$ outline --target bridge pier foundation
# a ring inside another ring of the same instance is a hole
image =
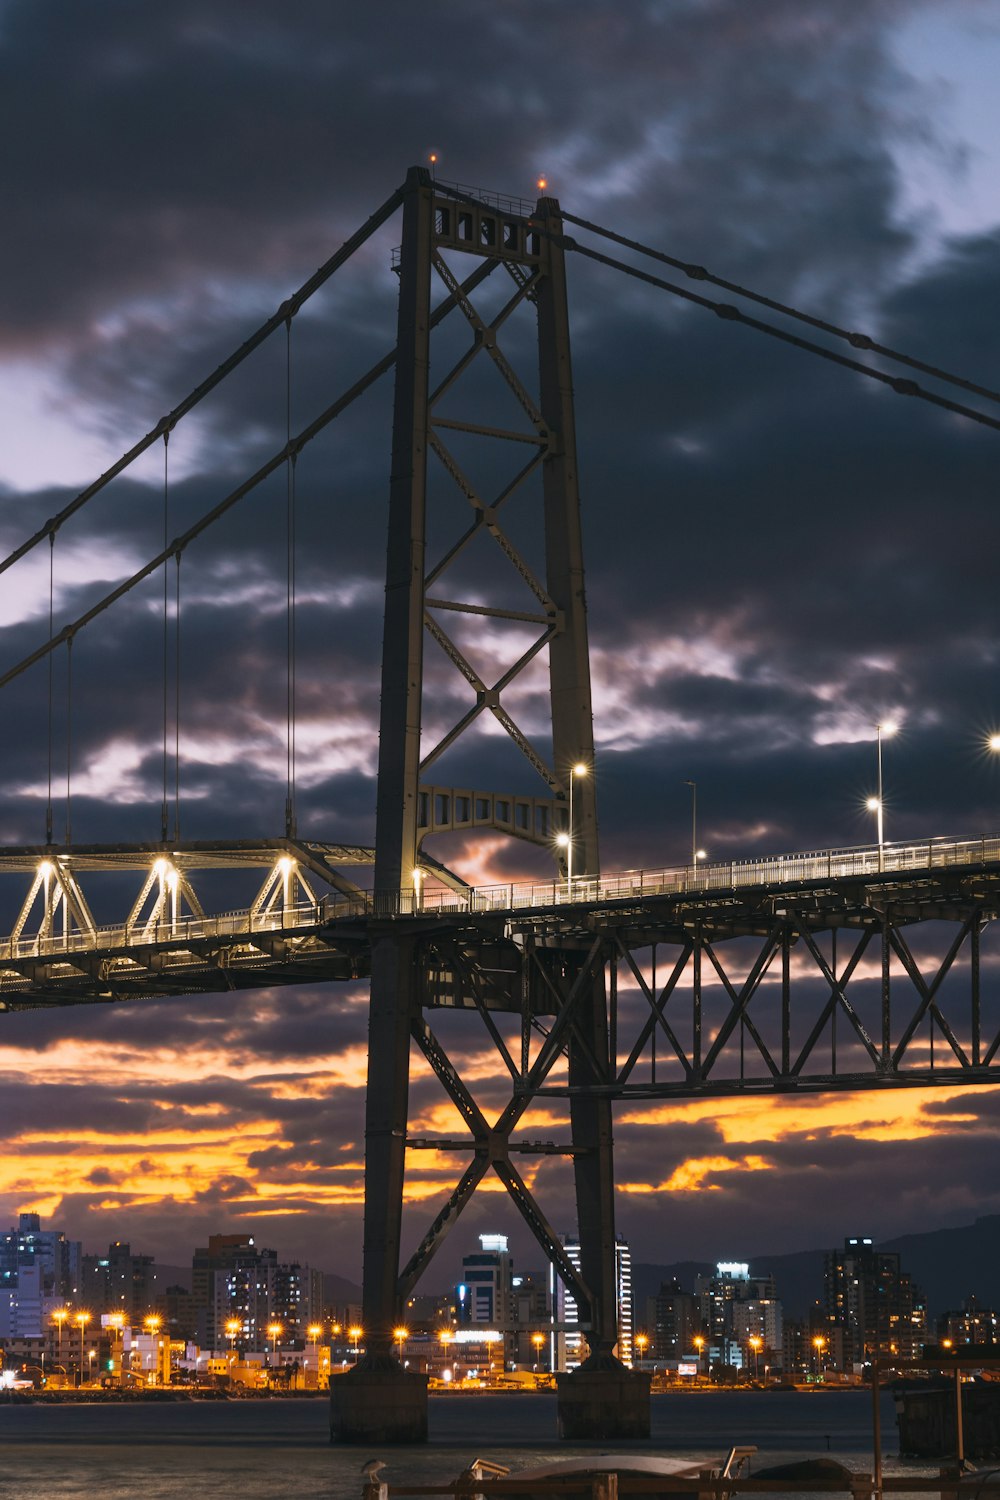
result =
[[[603,1441],[644,1439],[650,1437],[650,1374],[630,1370],[616,1361],[617,1368],[588,1369],[584,1366],[572,1372],[556,1374],[559,1438],[567,1440],[595,1439]]]
[[[363,1444],[413,1444],[426,1442],[428,1435],[427,1375],[398,1368],[367,1368],[363,1364],[343,1374],[331,1377],[331,1443]]]

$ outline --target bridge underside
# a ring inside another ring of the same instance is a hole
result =
[[[988,982],[1000,969],[1000,867],[992,863],[691,893],[651,893],[608,901],[576,901],[503,911],[438,910],[388,918],[372,916],[369,898],[342,878],[338,866],[371,858],[369,850],[279,840],[255,845],[200,845],[173,852],[174,888],[148,873],[157,847],[77,850],[48,901],[49,916],[61,900],[64,930],[10,938],[0,948],[0,1005],[9,1010],[368,978],[374,944],[386,939],[406,946],[414,974],[412,1029],[419,1045],[433,1015],[477,1012],[517,1099],[596,1092],[617,1099],[702,1096],[1000,1081],[1000,985]],[[147,905],[132,904],[132,920],[86,932],[65,916],[78,896],[89,916],[78,878],[85,872],[146,872]],[[568,1077],[570,1041],[580,1038],[588,985],[602,983],[608,999],[607,1068],[579,1088]],[[256,901],[243,911],[206,916],[190,883],[201,870],[265,869]],[[0,858],[0,873],[38,871],[38,850],[7,850]],[[178,890],[199,910],[177,911]]]

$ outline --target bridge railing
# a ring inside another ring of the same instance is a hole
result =
[[[788,854],[755,859],[628,871],[607,876],[474,886],[460,893],[447,888],[365,893],[362,898],[346,901],[331,895],[322,900],[263,911],[238,910],[205,917],[189,916],[57,933],[35,934],[0,942],[0,960],[16,961],[106,950],[121,952],[223,939],[253,943],[255,935],[297,931],[304,934],[324,922],[350,916],[397,918],[422,914],[505,911],[641,899],[653,896],[697,895],[806,882],[937,870],[948,867],[1000,864],[1000,834],[958,841],[946,838]]]
[[[0,943],[0,960],[25,960],[38,957],[57,957],[74,952],[139,949],[170,944],[182,945],[200,940],[233,937],[252,941],[253,936],[313,927],[319,918],[319,906],[312,902],[254,914],[245,909],[201,917],[183,915],[173,919],[98,927],[91,931],[75,929],[65,933],[36,934]]]
[[[1000,834],[961,840],[938,838],[911,842],[832,849],[743,860],[630,871],[607,876],[477,886],[462,894],[446,889],[401,892],[398,909],[403,915],[424,911],[494,911],[620,900],[660,895],[678,895],[832,879],[838,879],[1000,862]]]

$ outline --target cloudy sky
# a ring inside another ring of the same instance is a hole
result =
[[[0,545],[5,554],[113,462],[258,326],[433,151],[441,178],[533,199],[539,176],[571,211],[996,390],[1000,279],[1000,19],[989,0],[571,0],[332,5],[315,0],[0,0],[3,231],[0,237]],[[976,834],[996,827],[1000,772],[981,745],[999,723],[994,514],[999,435],[573,258],[569,267],[603,862],[606,870],[679,862],[689,846],[689,777],[698,781],[700,841],[714,858],[870,841],[875,723],[892,718],[901,731],[886,749],[886,837]],[[307,989],[6,1017],[0,1035],[4,1094],[0,1221],[32,1206],[94,1250],[116,1235],[176,1263],[207,1233],[241,1228],[326,1268],[359,1274],[365,993]],[[996,1095],[985,1091],[621,1110],[617,1128],[620,1225],[639,1258],[744,1257],[965,1222],[1000,1207],[994,1172]],[[304,833],[348,842],[372,840],[391,376],[305,453],[297,470],[298,815]],[[282,834],[286,785],[285,480],[279,473],[188,551],[182,564],[181,831],[190,838]],[[78,840],[156,839],[162,791],[162,575],[79,636],[73,659],[72,822]],[[283,333],[175,431],[169,451],[169,534],[212,505],[285,440],[288,362]],[[291,426],[298,430],[393,345],[395,219],[309,305],[292,330]],[[163,452],[160,444],[60,532],[51,560],[55,629],[156,553],[163,538]],[[42,842],[48,786],[48,672],[42,664],[3,689],[0,840]],[[0,579],[0,647],[5,668],[48,636],[49,550],[43,545]],[[530,851],[490,839],[439,851],[478,878],[512,878],[540,867]],[[411,1172],[409,1235],[417,1238],[456,1165],[434,1159]],[[457,1255],[480,1229],[515,1226],[497,1187],[480,1197],[453,1237]],[[65,654],[54,662],[56,837],[64,826]],[[418,1069],[413,1127],[454,1132],[454,1116]],[[573,1229],[566,1169],[547,1163],[537,1188],[558,1227]],[[456,1039],[488,1105],[501,1106],[491,1058]],[[497,738],[484,736],[472,776],[502,777]],[[552,1100],[532,1123],[558,1137],[563,1113]],[[522,704],[529,723],[541,700],[530,682]],[[21,897],[3,890],[5,922]]]

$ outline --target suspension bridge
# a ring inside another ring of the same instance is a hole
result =
[[[591,1352],[580,1369],[558,1380],[563,1435],[621,1437],[649,1434],[649,1379],[617,1361],[612,1106],[621,1100],[1000,1082],[1000,998],[987,983],[1000,880],[998,836],[825,849],[716,863],[609,872],[600,863],[566,268],[573,256],[882,385],[894,394],[997,429],[997,393],[569,213],[549,196],[532,203],[441,182],[416,167],[365,224],[231,356],[110,468],[0,562],[4,573],[37,549],[49,549],[48,632],[0,675],[1,688],[35,668],[46,688],[48,745],[45,829],[37,844],[0,847],[3,887],[19,891],[0,948],[0,1005],[5,1011],[324,981],[370,985],[365,1181],[364,1304],[368,1357],[333,1385],[332,1436],[341,1441],[409,1441],[426,1435],[426,1379],[400,1368],[391,1341],[400,1310],[486,1174],[494,1171],[579,1307]],[[313,442],[388,372],[394,374],[376,819],[370,846],[302,836],[297,807],[296,483],[300,461]],[[284,830],[254,840],[181,838],[180,664],[181,564],[201,536],[273,477],[284,476],[287,523],[287,779]],[[313,296],[400,215],[398,320],[394,345],[296,433],[287,399],[285,442],[174,537],[167,527],[171,434],[268,342],[285,337],[290,391],[293,326]],[[162,774],[159,837],[143,844],[81,843],[72,838],[73,643],[100,617],[162,573]],[[57,540],[69,522],[147,453],[163,458],[164,536],[147,561],[57,629],[53,578]],[[531,881],[475,887],[434,856],[433,838],[488,830],[550,851],[550,875]],[[425,1148],[466,1157],[455,1186],[403,1263],[403,1177],[407,1151]],[[464,1012],[492,1049],[511,1098],[491,1120],[431,1023],[444,1011]],[[577,1268],[513,1158],[562,1154],[573,1162],[581,1250]],[[408,1135],[409,1066],[414,1045],[432,1068],[464,1128],[454,1139]],[[500,726],[521,767],[504,787],[476,785],[473,735],[486,716]],[[549,725],[543,744],[524,731],[512,703],[541,663],[547,664]],[[569,1140],[533,1141],[517,1134],[534,1100],[568,1099]],[[57,659],[65,688],[65,836],[56,839]],[[248,897],[235,909],[217,910],[205,894],[238,875]],[[484,628],[508,654],[487,676],[476,647]],[[495,378],[491,396],[468,378],[486,366]]]

